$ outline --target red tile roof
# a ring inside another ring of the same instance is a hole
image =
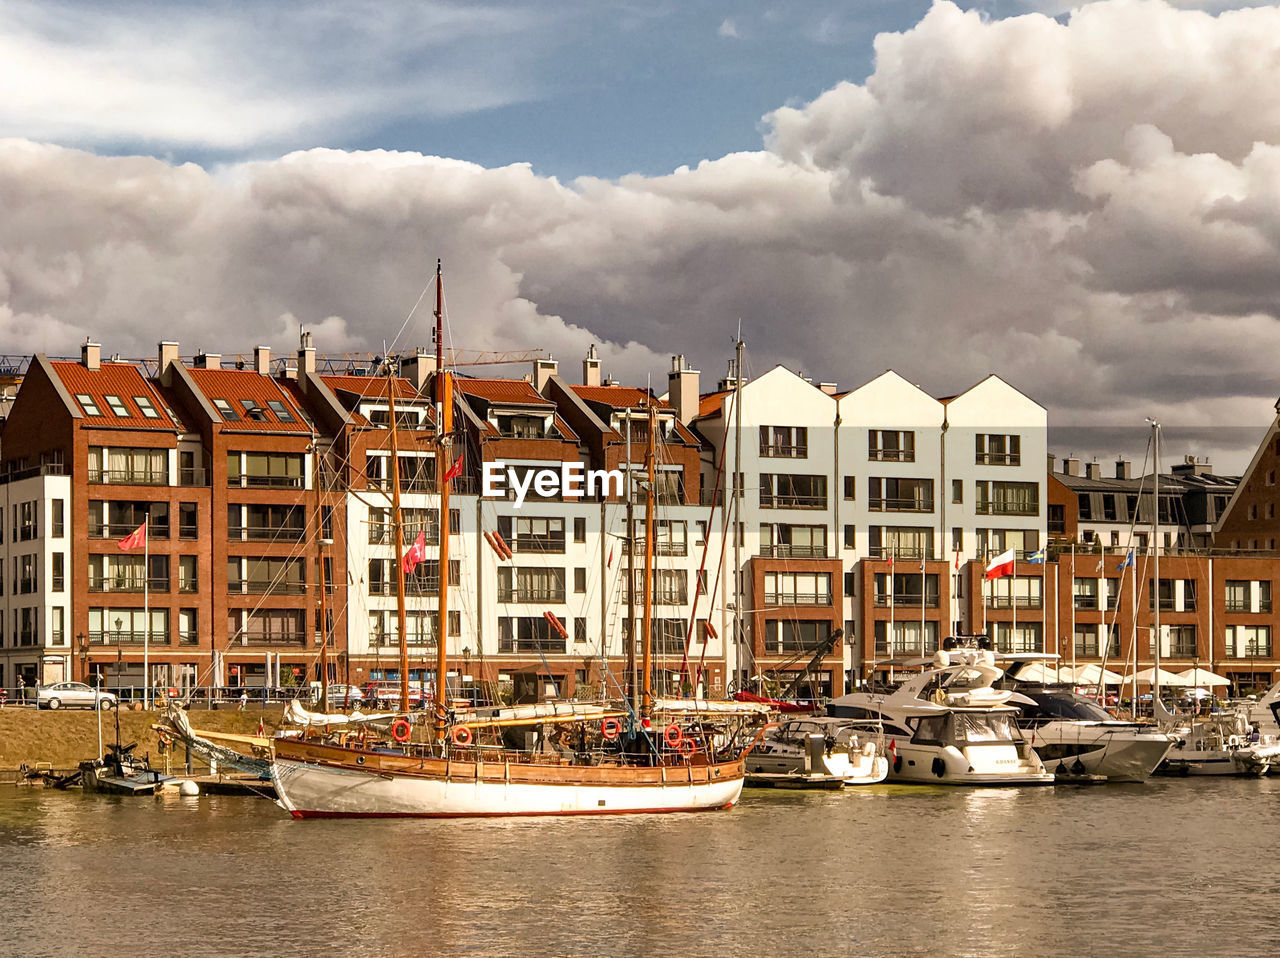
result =
[[[616,408],[634,408],[648,401],[649,393],[645,390],[637,387],[615,386],[597,386],[571,385],[570,388],[583,400],[612,406]],[[663,407],[668,405],[665,401],[656,400],[656,406]]]
[[[725,400],[731,393],[727,391],[721,391],[700,396],[698,418],[702,418],[720,414]]]
[[[130,363],[103,362],[98,370],[90,370],[77,361],[51,361],[51,365],[65,387],[74,396],[89,395],[98,411],[98,415],[92,415],[76,400],[85,415],[84,421],[96,425],[119,426],[172,432],[181,427],[168,414],[166,403],[139,368]],[[153,418],[144,416],[135,397],[143,397],[149,401],[157,416]],[[108,395],[118,397],[127,412],[125,416],[119,415],[105,400]]]
[[[322,375],[322,380],[332,391],[348,393],[365,398],[386,397],[388,378],[384,377],[349,375]],[[419,395],[409,380],[398,376],[394,381],[396,385],[395,397],[399,399],[412,400],[420,400],[426,398]]]
[[[476,379],[454,378],[454,388],[462,394],[473,396],[498,404],[530,405],[551,406],[551,402],[539,394],[527,380],[519,379]]]
[[[250,370],[197,369],[187,369],[196,385],[211,403],[215,400],[225,400],[240,418],[232,422],[223,414],[223,419],[230,428],[240,431],[289,432],[309,434],[311,430],[299,407],[290,395],[271,378]],[[294,422],[281,422],[276,412],[267,405],[270,401],[281,402]],[[261,418],[254,418],[247,414],[242,400],[250,400],[262,411]]]

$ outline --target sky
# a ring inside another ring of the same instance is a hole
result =
[[[1280,6],[1150,0],[950,2],[880,0],[741,2],[574,0],[183,3],[0,0],[0,353],[75,354],[86,336],[125,356],[152,356],[158,339],[179,339],[183,352],[247,353],[258,343],[291,353],[304,324],[323,353],[429,344],[427,288],[438,257],[444,264],[450,344],[469,349],[547,349],[572,380],[588,345],[597,344],[608,376],[663,389],[672,354],[685,354],[708,386],[723,375],[739,327],[755,374],[777,363],[850,389],[891,367],[935,396],[956,393],[995,372],[1047,408],[1055,453],[1141,460],[1148,415],[1164,423],[1166,455],[1209,457],[1221,471],[1239,471],[1276,412],[1280,296]]]

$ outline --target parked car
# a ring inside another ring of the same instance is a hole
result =
[[[113,708],[118,706],[118,699],[115,694],[95,690],[86,684],[78,682],[64,682],[38,688],[37,707],[53,710],[65,707],[78,707],[94,709]]]
[[[337,684],[328,686],[328,694],[327,707],[331,709],[336,707],[340,709],[349,707],[353,709],[363,704],[364,700],[364,695],[358,687],[353,685]],[[316,700],[320,697],[318,688],[316,694]]]
[[[364,699],[373,707],[388,709],[400,709],[400,696],[401,688],[398,683],[382,683],[369,683],[364,690]],[[423,708],[424,696],[420,688],[411,687],[409,691],[409,709]]]

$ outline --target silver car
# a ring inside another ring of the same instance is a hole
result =
[[[54,710],[65,707],[78,707],[94,709],[114,708],[118,706],[117,696],[112,693],[95,690],[86,684],[78,682],[64,682],[38,688],[37,707]]]

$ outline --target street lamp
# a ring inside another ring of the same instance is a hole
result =
[[[88,657],[89,649],[88,638],[85,633],[81,632],[76,635],[76,644],[80,660],[81,668],[81,680],[88,683]]]

